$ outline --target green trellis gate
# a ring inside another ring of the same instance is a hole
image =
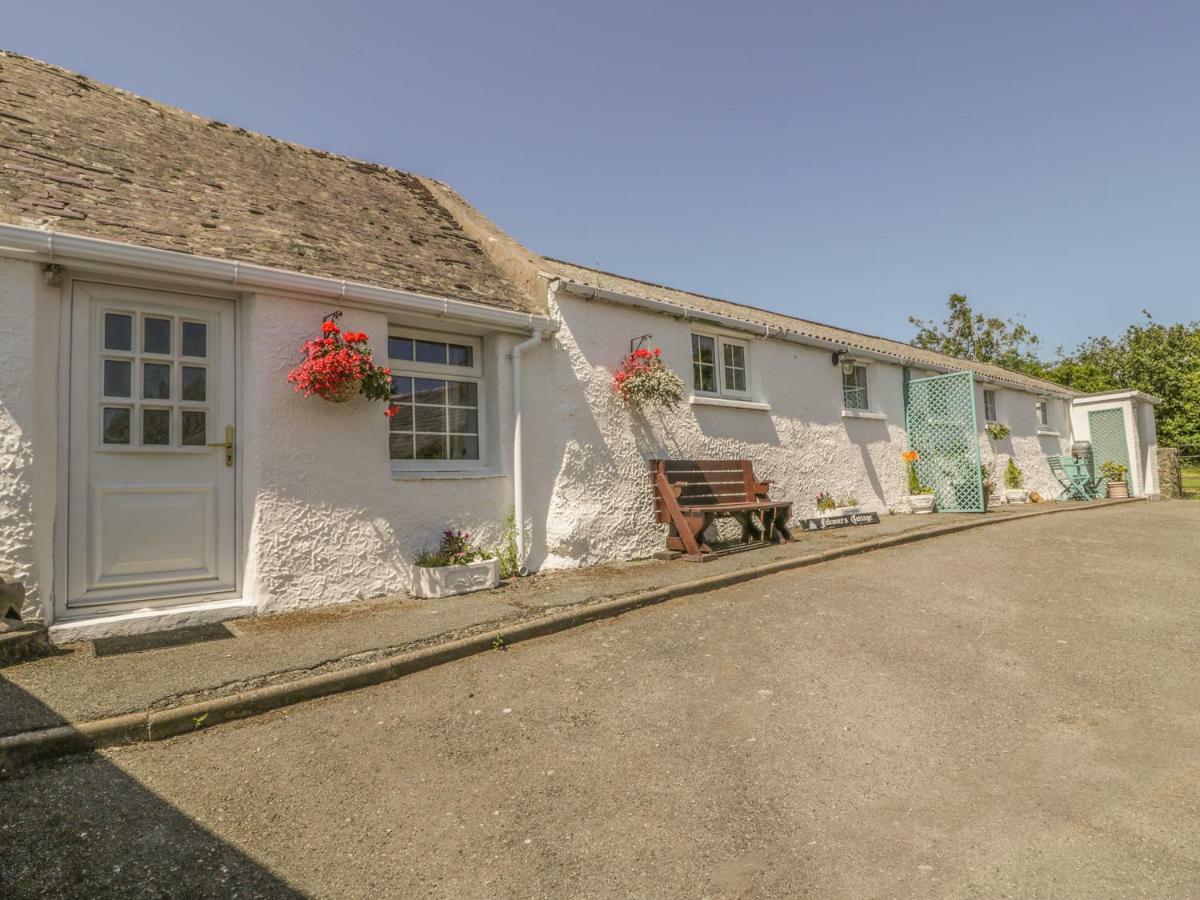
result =
[[[1133,494],[1128,442],[1125,424],[1124,410],[1118,408],[1090,411],[1088,415],[1091,440],[1093,447],[1093,463],[1096,475],[1100,475],[1100,468],[1104,462],[1113,462],[1125,466],[1131,489],[1129,494]]]
[[[906,386],[906,419],[910,447],[921,455],[915,467],[922,484],[933,488],[938,510],[948,512],[983,512],[985,508],[981,469],[980,445],[976,421],[974,378],[970,371],[909,380]]]

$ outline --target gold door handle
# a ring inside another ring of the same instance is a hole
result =
[[[232,467],[234,459],[234,426],[229,424],[226,428],[226,440],[223,442],[210,443],[206,445],[211,448],[222,447],[225,449],[225,461],[227,467]]]

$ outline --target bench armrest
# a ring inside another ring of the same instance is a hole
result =
[[[768,480],[755,482],[754,489],[755,497],[764,497],[768,495],[772,481]]]

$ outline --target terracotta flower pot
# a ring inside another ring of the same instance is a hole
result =
[[[1107,483],[1107,497],[1114,499],[1123,499],[1129,497],[1128,483],[1124,481],[1111,481]]]

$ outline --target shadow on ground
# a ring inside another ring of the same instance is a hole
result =
[[[212,833],[96,753],[86,753],[39,767],[31,766],[11,775],[0,768],[0,897],[10,900],[25,898],[122,898],[181,896],[201,898],[298,898],[306,896],[240,850]],[[0,675],[0,705],[15,704],[17,712],[43,721],[62,718]],[[52,766],[54,778],[40,777]]]

